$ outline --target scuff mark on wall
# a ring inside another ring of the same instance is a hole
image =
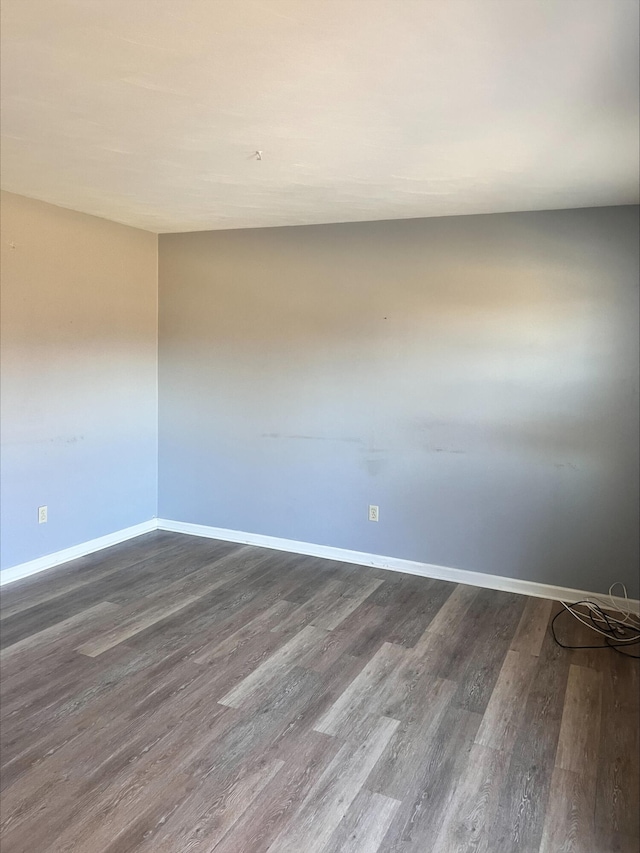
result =
[[[362,439],[349,437],[333,437],[293,434],[289,435],[276,433],[264,433],[260,436],[263,438],[276,439],[292,439],[297,440],[320,441],[354,443],[362,443]]]
[[[16,440],[6,439],[2,442],[4,446],[22,445],[27,445],[32,446],[46,444],[54,444],[58,445],[65,444],[75,444],[86,439],[84,435],[76,435],[64,436],[62,435],[49,438],[31,439],[18,439]]]
[[[383,470],[386,465],[386,460],[379,459],[365,459],[363,463],[366,471],[371,476],[376,476]]]

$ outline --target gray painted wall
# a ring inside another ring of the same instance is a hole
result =
[[[160,345],[159,516],[602,592],[620,579],[638,596],[638,207],[621,207],[404,221],[162,235],[159,244]],[[367,522],[367,504],[380,506],[380,522]]]
[[[2,436],[2,567],[9,567],[116,531],[155,517],[157,497],[157,239],[156,235],[4,192],[2,196],[2,396],[0,405]],[[37,507],[48,505],[49,521],[38,525]]]

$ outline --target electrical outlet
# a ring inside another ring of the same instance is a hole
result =
[[[48,518],[48,510],[47,506],[42,506],[38,508],[38,523],[42,524],[47,522]]]
[[[368,520],[372,522],[378,522],[379,518],[379,507],[375,505],[369,505],[368,512]]]

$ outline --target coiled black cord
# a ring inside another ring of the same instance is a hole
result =
[[[624,656],[640,660],[640,655],[629,654],[621,650],[625,647],[640,644],[640,637],[635,626],[619,620],[605,612],[599,605],[591,601],[584,600],[569,604],[563,602],[564,609],[559,611],[553,618],[551,624],[551,631],[556,644],[563,648],[575,650],[586,649],[605,649],[610,648]],[[558,638],[555,627],[556,620],[565,613],[569,612],[585,625],[586,614],[581,613],[576,608],[581,605],[586,605],[589,611],[588,616],[592,623],[595,630],[604,637],[604,643],[596,645],[572,645],[561,642]]]

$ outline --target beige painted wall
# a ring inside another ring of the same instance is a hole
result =
[[[157,235],[8,193],[2,193],[2,401],[2,557],[5,568],[153,518],[157,510]],[[48,505],[49,522],[38,525],[37,506]]]

